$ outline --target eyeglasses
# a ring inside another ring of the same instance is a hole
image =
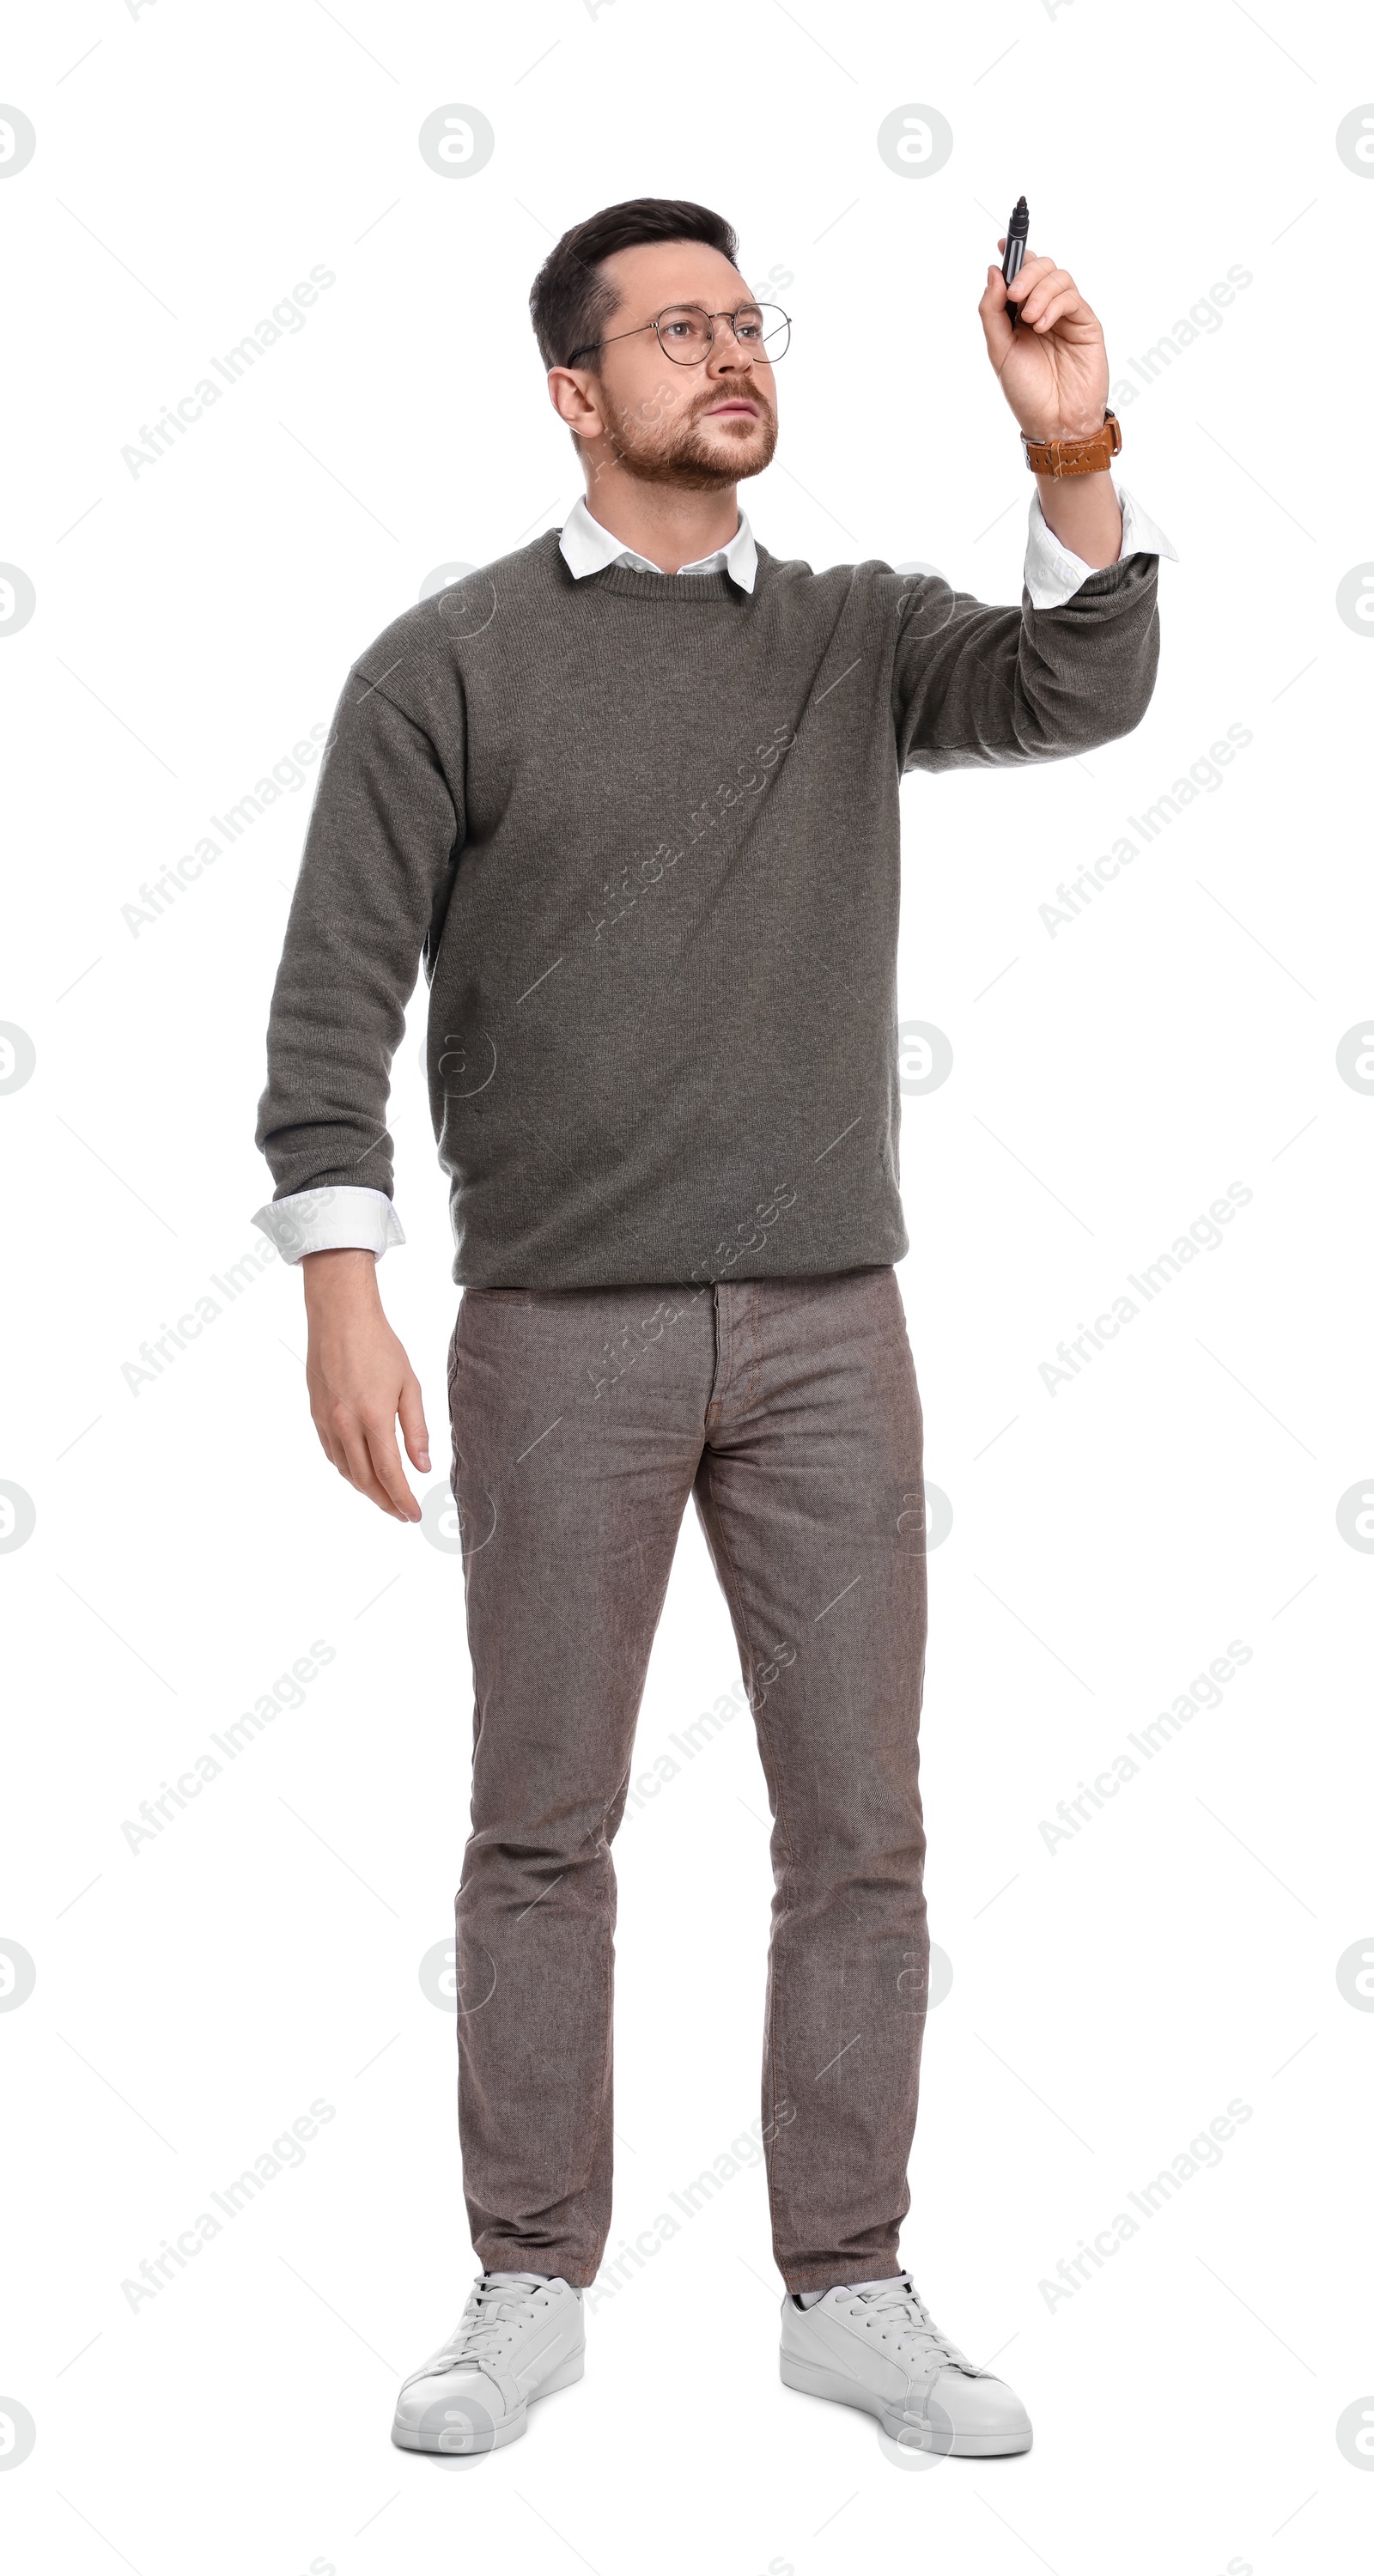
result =
[[[673,305],[633,331],[612,335],[574,350],[566,364],[571,367],[579,357],[616,339],[652,329],[665,356],[677,365],[700,365],[706,361],[714,342],[713,323],[718,319],[729,324],[740,351],[773,365],[786,352],[790,342],[790,317],[777,305],[745,303],[731,312],[710,313],[691,305]]]

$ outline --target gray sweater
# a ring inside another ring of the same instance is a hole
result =
[[[421,961],[429,984],[428,1083],[440,1163],[449,1176],[456,1282],[476,1286],[650,1284],[823,1272],[897,1261],[909,1248],[899,1193],[896,956],[900,882],[898,785],[902,771],[1061,758],[1129,732],[1148,707],[1158,658],[1157,560],[1141,554],[1093,575],[1061,608],[997,607],[874,560],[817,573],[762,549],[752,596],[721,572],[665,578],[617,564],[575,583],[552,532],[400,615],[352,666],[326,744],[273,996],[257,1132],[280,1198],[333,1183],[393,1191],[389,1073]]]

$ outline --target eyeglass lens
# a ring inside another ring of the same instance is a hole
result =
[[[667,308],[657,319],[657,335],[666,355],[678,363],[697,364],[705,361],[713,342],[714,322],[702,309],[689,306]],[[739,347],[771,362],[785,353],[790,337],[790,320],[778,306],[745,304],[730,317]]]

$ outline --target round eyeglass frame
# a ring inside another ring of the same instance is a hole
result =
[[[791,317],[779,306],[754,302],[736,307],[733,312],[725,309],[711,313],[700,307],[678,303],[664,308],[647,322],[621,334],[607,335],[591,343],[581,344],[564,363],[570,368],[580,356],[624,337],[637,336],[645,330],[653,330],[665,358],[678,366],[705,365],[714,345],[714,320],[728,321],[737,346],[741,347],[735,327],[737,315],[746,310],[778,315],[786,334],[779,349],[745,352],[753,359],[772,364],[786,354],[790,344]],[[707,349],[700,358],[679,357],[664,346],[659,327],[666,315],[682,311],[700,313],[708,324]]]

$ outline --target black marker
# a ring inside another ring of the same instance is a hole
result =
[[[1006,227],[1006,244],[1002,272],[1004,280],[1009,288],[1021,268],[1025,257],[1029,223],[1027,203],[1023,195],[1018,200]],[[1008,300],[1006,309],[1014,328],[1019,318],[1019,307]]]

